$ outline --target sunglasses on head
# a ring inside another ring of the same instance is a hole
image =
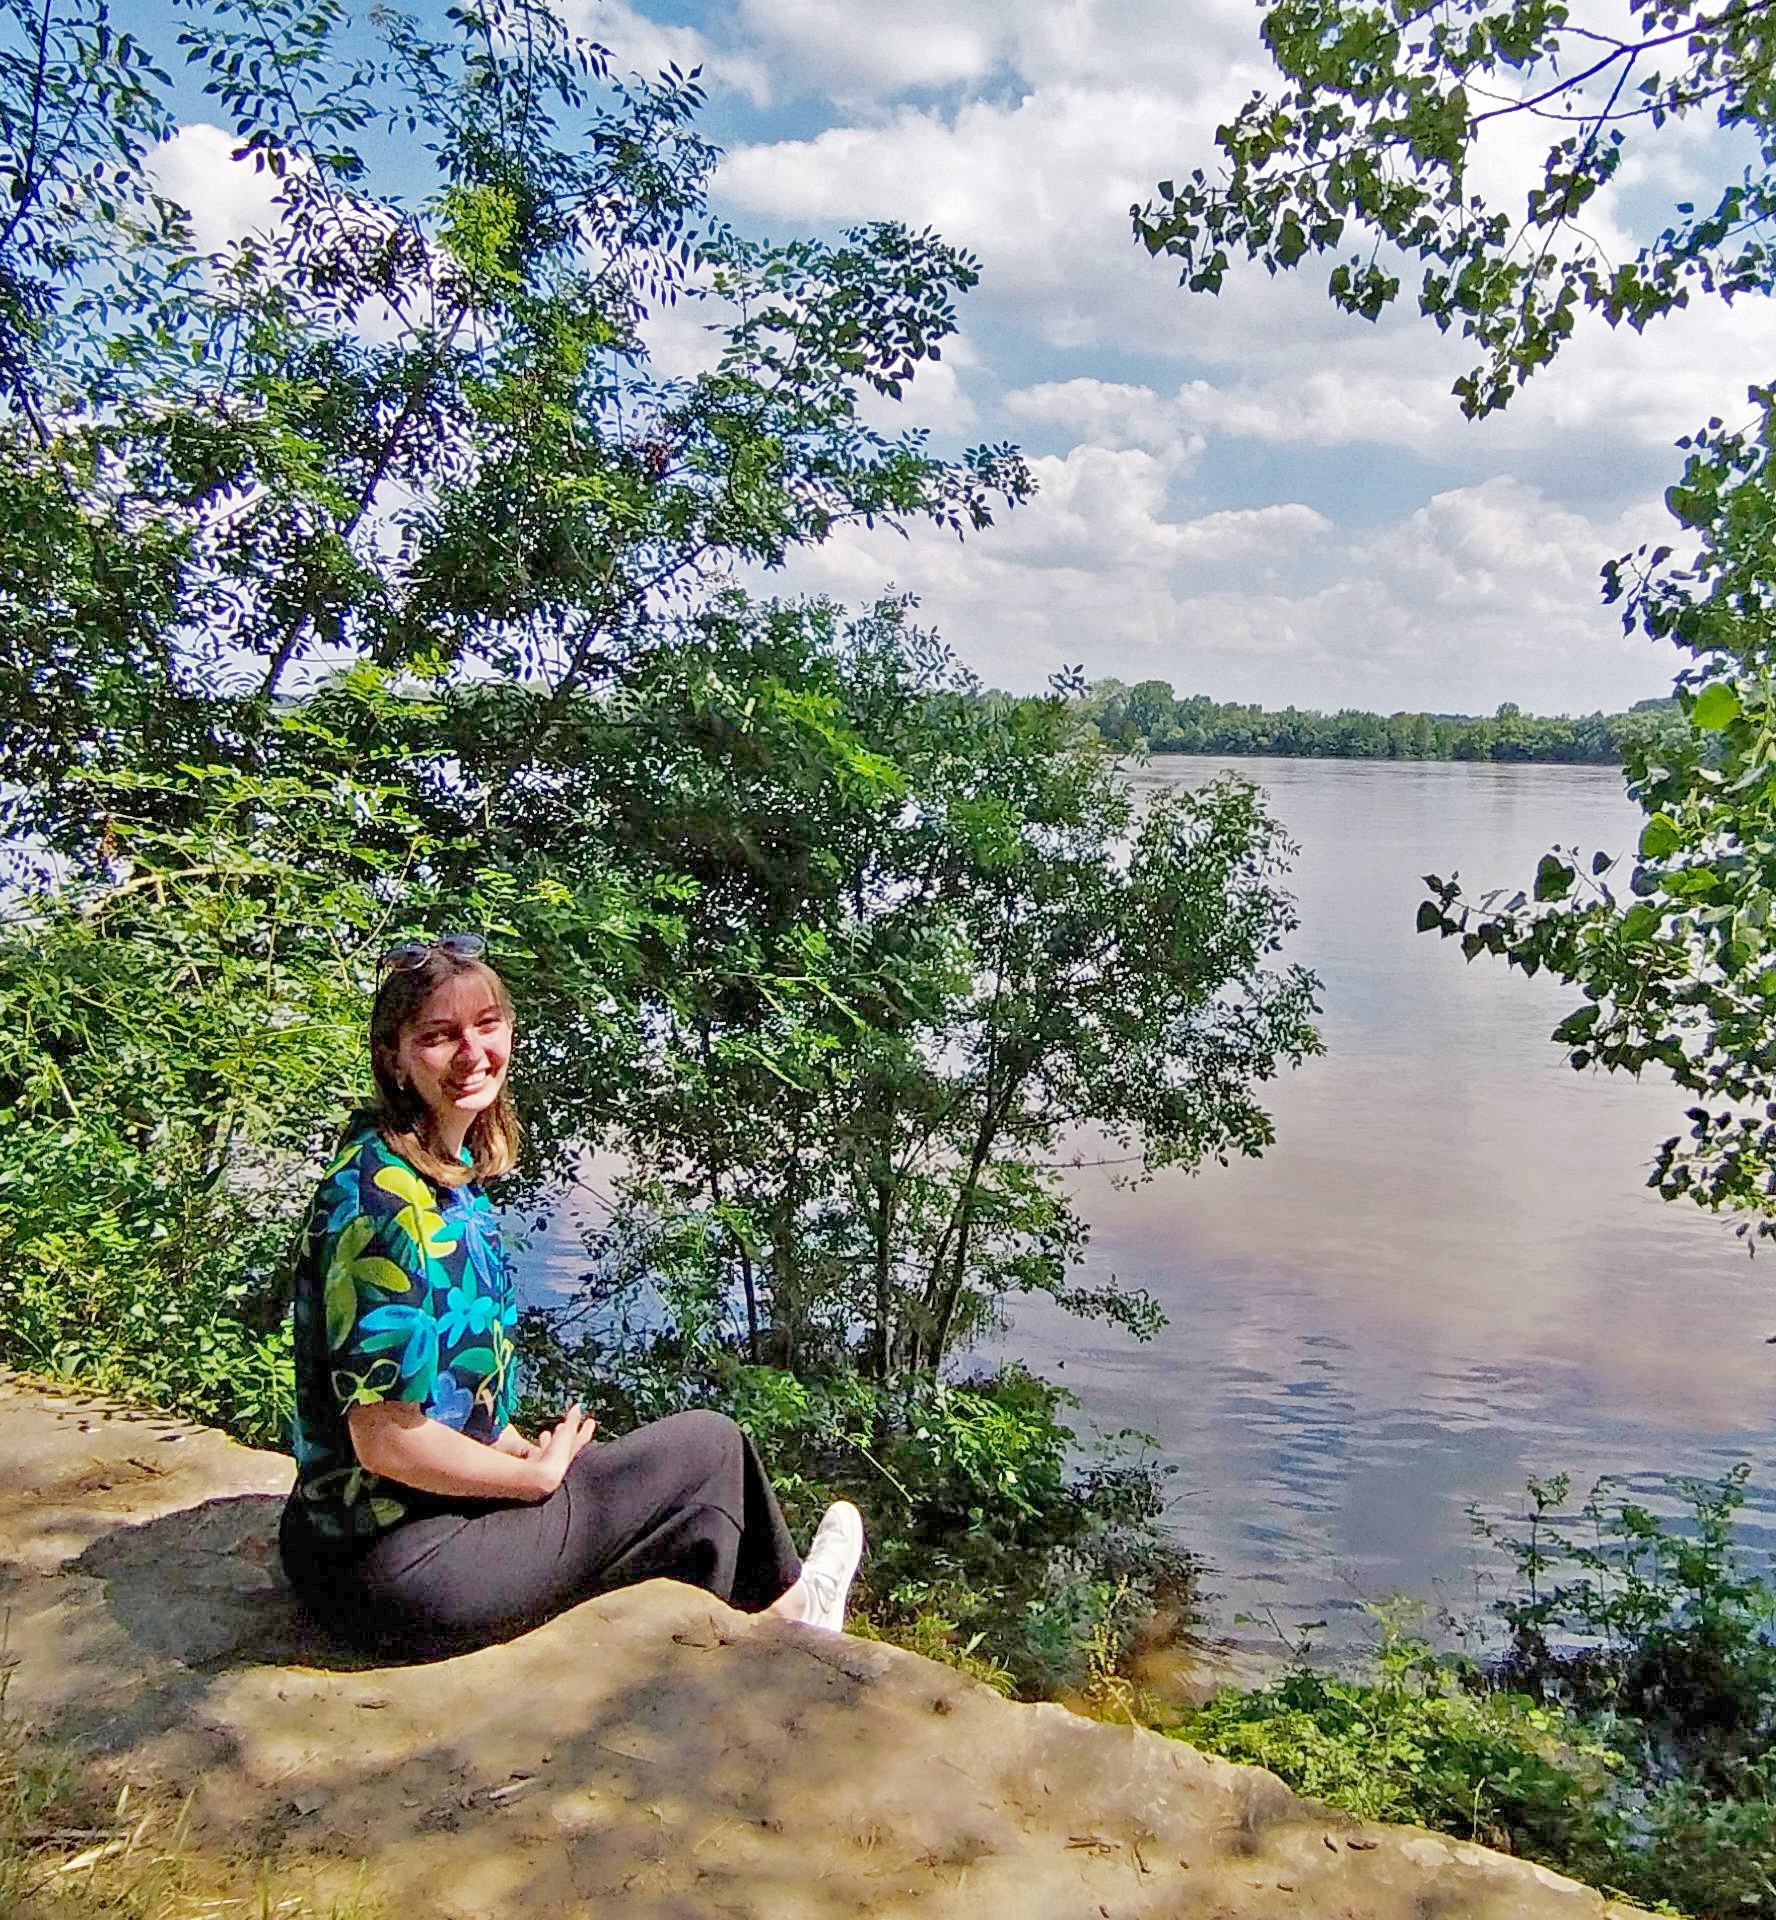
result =
[[[427,942],[408,942],[387,949],[380,955],[378,963],[379,974],[405,972],[422,966],[435,951],[455,960],[470,961],[478,959],[485,954],[487,943],[481,935],[473,933],[447,933]]]

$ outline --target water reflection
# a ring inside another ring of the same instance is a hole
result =
[[[1424,872],[1459,870],[1470,888],[1522,884],[1549,842],[1622,850],[1637,828],[1613,770],[1248,760],[1301,849],[1295,876],[1303,926],[1294,952],[1324,980],[1326,1055],[1273,1089],[1279,1142],[1263,1159],[1119,1192],[1099,1169],[1074,1176],[1093,1235],[1090,1270],[1149,1287],[1171,1315],[1171,1329],[1148,1348],[1033,1305],[1019,1308],[1007,1348],[1064,1377],[1097,1425],[1148,1430],[1178,1472],[1180,1529],[1219,1569],[1229,1609],[1351,1620],[1359,1597],[1401,1588],[1463,1596],[1475,1570],[1466,1507],[1510,1507],[1529,1472],[1622,1473],[1644,1491],[1659,1470],[1714,1475],[1741,1457],[1754,1461],[1753,1528],[1776,1538],[1768,1487],[1776,1349],[1767,1348],[1766,1271],[1718,1221],[1662,1202],[1643,1185],[1655,1141],[1681,1124],[1682,1098],[1667,1085],[1571,1073],[1547,1037],[1576,996],[1412,931]],[[1207,776],[1205,763],[1169,761],[1138,774],[1145,783]]]

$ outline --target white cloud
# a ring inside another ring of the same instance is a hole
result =
[[[607,49],[617,74],[637,73],[650,80],[674,66],[685,76],[700,69],[704,84],[714,91],[731,90],[762,106],[768,103],[772,89],[764,61],[751,52],[720,47],[692,26],[656,22],[622,0],[566,0],[559,12],[571,31]]]
[[[276,223],[276,201],[282,182],[268,170],[257,170],[250,160],[233,158],[239,143],[234,136],[211,124],[197,122],[181,126],[154,154],[150,170],[158,190],[188,211],[198,251],[207,256]]]
[[[1005,56],[1011,37],[1005,9],[983,4],[958,9],[953,0],[894,0],[886,5],[870,0],[741,0],[741,19],[771,48],[777,62],[788,62],[803,85],[817,86],[842,99],[985,79]]]
[[[1595,521],[1506,476],[1443,492],[1360,540],[1341,539],[1328,517],[1298,502],[1193,514],[1173,510],[1166,465],[1148,451],[1084,446],[1034,463],[1045,492],[999,526],[962,544],[921,528],[904,541],[848,529],[796,565],[790,584],[859,601],[891,584],[914,593],[963,658],[992,683],[1031,689],[1064,664],[1083,662],[1090,674],[1166,678],[1181,689],[1283,705],[1489,711],[1504,698],[1541,712],[1623,704],[1667,689],[1672,664],[1641,640],[1624,637],[1616,614],[1599,603],[1599,564],[1658,529],[1651,516]]]
[[[969,304],[1061,346],[1082,346],[1126,332],[1132,315],[1145,315],[1148,329],[1176,333],[1188,324],[1166,274],[1135,249],[1127,213],[1183,144],[1176,102],[1150,90],[1091,91],[1058,85],[1008,106],[976,99],[953,113],[905,107],[879,123],[831,127],[810,139],[737,147],[717,173],[718,194],[744,214],[775,223],[830,226],[861,219],[896,219],[931,228],[981,258],[984,282]]]
[[[1055,430],[1108,446],[1146,448],[1177,470],[1190,465],[1203,450],[1204,440],[1177,404],[1165,402],[1150,388],[1083,377],[1061,382],[1049,382],[1009,392],[1004,397],[1005,410],[1020,424]]]
[[[1149,259],[1132,241],[1126,212],[1161,176],[1213,155],[1213,128],[1265,74],[1244,8],[1194,7],[1186,20],[1084,1],[971,11],[971,31],[990,39],[1011,84],[958,103],[896,105],[888,88],[868,108],[808,138],[740,146],[723,164],[717,189],[743,216],[796,226],[889,216],[932,227],[982,258],[983,284],[966,302],[970,324],[992,332],[1007,428],[1056,451],[1077,438],[1147,447],[1173,457],[1182,446],[1248,441],[1269,448],[1393,448],[1473,482],[1507,464],[1530,482],[1611,510],[1673,471],[1672,441],[1711,415],[1742,410],[1746,386],[1767,376],[1768,305],[1703,301],[1637,335],[1582,315],[1576,339],[1503,413],[1476,427],[1462,420],[1450,388],[1479,356],[1459,335],[1442,335],[1415,314],[1410,295],[1376,327],[1340,314],[1325,297],[1323,265],[1274,278],[1236,267],[1219,299],[1185,294],[1168,263]],[[1103,377],[1094,363],[1105,352],[1188,368],[1188,376],[1148,422],[1082,413],[1088,388],[1168,391]],[[1486,164],[1503,180],[1538,166],[1548,129],[1504,122],[1490,141]],[[808,32],[816,14],[831,25],[831,58],[850,36],[848,5],[790,10]],[[1690,173],[1708,143],[1686,126],[1660,164]],[[887,7],[879,37],[898,45],[918,8]],[[1618,189],[1592,209],[1607,238],[1622,239]],[[975,380],[971,398],[993,432],[992,380]],[[1021,385],[1017,361],[1039,351],[1049,378]],[[1177,63],[1206,29],[1209,49],[1186,76]],[[1056,352],[1075,357],[1080,374],[1054,378]]]
[[[1168,0],[976,0],[964,7],[951,0],[741,0],[739,20],[764,47],[791,90],[820,90],[842,105],[867,105],[907,93],[984,84],[1008,76],[1036,88],[1067,82],[1116,86],[1137,73],[1178,93],[1193,94],[1239,60],[1257,64],[1253,16],[1245,0],[1199,0],[1185,19]]]

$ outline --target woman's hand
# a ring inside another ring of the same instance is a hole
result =
[[[594,1438],[597,1422],[575,1403],[569,1406],[556,1426],[541,1430],[530,1459],[543,1470],[547,1482],[542,1498],[555,1491],[575,1457]]]
[[[419,1406],[408,1402],[385,1401],[352,1406],[346,1420],[358,1462],[374,1474],[426,1492],[486,1499],[544,1501],[558,1488],[572,1460],[591,1439],[596,1425],[576,1405],[535,1445],[506,1429],[491,1445],[429,1418]]]

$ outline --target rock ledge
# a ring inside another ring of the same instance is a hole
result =
[[[374,1666],[322,1653],[305,1630],[277,1572],[274,1535],[289,1462],[178,1421],[0,1374],[0,1579],[10,1620],[10,1711],[73,1743],[112,1777],[192,1796],[197,1843],[367,1889],[387,1910],[474,1920],[665,1916],[821,1920],[860,1914],[1100,1920],[1626,1920],[1631,1911],[1542,1868],[1412,1829],[1360,1825],[1300,1802],[1275,1778],[1142,1731],[1087,1722],[1056,1706],[1019,1706],[908,1652],[783,1624],[757,1625],[696,1591],[661,1581],[591,1602],[508,1645],[426,1665]]]

